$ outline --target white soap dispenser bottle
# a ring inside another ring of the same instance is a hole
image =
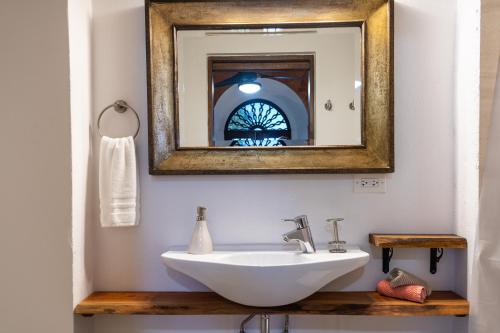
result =
[[[211,237],[208,228],[206,218],[206,207],[197,207],[197,217],[190,245],[189,244],[188,252],[191,254],[205,254],[213,252],[213,246]]]

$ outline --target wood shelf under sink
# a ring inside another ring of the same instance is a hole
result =
[[[422,304],[385,297],[371,291],[361,291],[357,292],[319,292],[299,302],[285,306],[266,308],[245,306],[230,301],[212,292],[95,292],[75,307],[75,314],[87,316],[108,314],[125,315],[243,315],[264,313],[268,314],[315,315],[357,315],[380,316],[466,316],[469,312],[469,304],[467,300],[450,291],[436,291]]]

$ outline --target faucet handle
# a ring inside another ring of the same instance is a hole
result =
[[[329,218],[325,221],[328,223],[332,223],[332,236],[333,240],[329,242],[330,248],[330,252],[335,253],[344,253],[347,251],[344,247],[345,241],[341,241],[339,238],[338,226],[338,222],[344,221],[344,218]]]
[[[300,215],[292,219],[282,219],[283,222],[294,222],[296,225],[297,229],[301,229],[305,228],[309,226],[308,220],[306,215]]]
[[[332,222],[334,223],[344,221],[344,218],[329,218],[325,220],[327,221],[325,222]]]
[[[332,227],[332,232],[333,240],[335,241],[339,241],[338,228],[338,222],[344,221],[344,218],[330,218],[326,219],[327,224],[328,223],[331,223]]]

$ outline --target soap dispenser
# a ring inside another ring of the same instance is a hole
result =
[[[213,246],[211,237],[208,228],[206,218],[206,207],[197,207],[197,218],[190,245],[189,244],[188,252],[191,254],[205,254],[213,252]]]

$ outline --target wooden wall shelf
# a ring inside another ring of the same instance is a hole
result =
[[[467,248],[467,241],[465,238],[452,234],[387,234],[371,233],[369,236],[370,243],[377,247],[394,248]]]
[[[303,300],[293,304],[279,307],[264,308],[244,306],[230,301],[212,292],[98,292],[94,293],[80,303],[75,309],[74,314],[87,316],[108,314],[129,315],[230,315],[267,314],[280,314],[303,315],[311,314],[320,315],[357,315],[380,316],[466,316],[469,312],[469,302],[451,291],[436,291],[422,304],[385,297],[375,292],[360,292],[319,292]]]
[[[437,265],[444,253],[444,248],[453,248],[462,249],[467,248],[467,241],[465,238],[452,234],[387,234],[371,233],[369,236],[369,242],[375,246],[382,248],[382,259],[383,257],[382,269],[384,273],[388,273],[390,263],[393,253],[393,248],[430,248],[430,272],[434,275],[437,271]]]

